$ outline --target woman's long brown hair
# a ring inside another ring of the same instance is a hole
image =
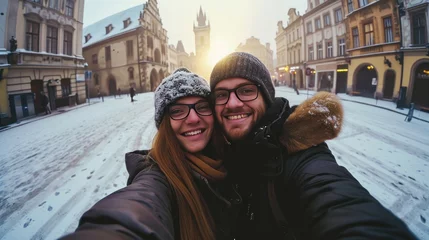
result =
[[[211,230],[214,226],[213,221],[206,205],[193,179],[190,167],[187,162],[182,148],[172,129],[168,114],[165,114],[152,144],[152,149],[149,154],[156,162],[174,190],[177,202],[180,232],[180,240],[192,240],[202,239],[215,240],[214,232]]]

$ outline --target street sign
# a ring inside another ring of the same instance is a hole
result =
[[[85,75],[83,74],[76,74],[76,81],[81,82],[81,81],[85,81]]]
[[[305,73],[307,76],[310,76],[312,72],[312,69],[310,68],[306,68]]]

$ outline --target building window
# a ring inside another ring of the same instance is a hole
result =
[[[412,43],[415,45],[422,45],[427,43],[426,28],[426,19],[425,12],[418,12],[420,13],[413,14],[412,17],[412,27],[413,25],[412,32]]]
[[[320,18],[316,18],[318,19],[315,19],[315,30],[318,30],[322,28],[321,23],[321,22]]]
[[[346,39],[342,38],[338,40],[339,46],[338,51],[339,49],[338,53],[338,56],[343,56],[345,55],[346,47],[345,40]]]
[[[353,47],[355,48],[359,47],[360,43],[359,45],[359,35],[358,28],[356,27],[354,28],[352,28],[353,43]]]
[[[69,96],[71,93],[71,86],[70,79],[61,79],[61,84],[62,96],[65,97]]]
[[[298,62],[300,62],[300,56],[301,54],[300,49],[298,49]]]
[[[365,44],[366,46],[373,45],[374,43],[374,32],[373,23],[367,23],[369,24],[364,24],[364,38]]]
[[[326,57],[329,58],[333,57],[333,49],[332,42],[330,41],[328,42],[326,42]]]
[[[358,0],[359,3],[359,7],[363,7],[367,5],[368,5],[368,0]]]
[[[27,21],[26,40],[26,50],[38,52],[39,50],[39,30],[40,26],[39,23],[34,22],[30,21]]]
[[[336,9],[335,12],[335,22],[337,23],[341,22],[343,18],[342,13],[342,9],[340,8],[338,9]]]
[[[319,4],[320,6],[320,0],[315,0],[315,6],[316,8]]]
[[[308,49],[308,60],[314,60],[314,53],[313,46],[309,46]]]
[[[348,12],[349,13],[353,12],[354,9],[353,4],[353,0],[347,0]]]
[[[111,61],[111,48],[110,46],[106,46],[105,49],[105,60],[107,61]]]
[[[65,9],[65,15],[72,17],[74,16],[74,0],[66,0]]]
[[[384,25],[384,29],[385,41],[386,43],[393,42],[393,34],[392,23],[392,19],[391,17],[387,17],[383,19]]]
[[[85,37],[85,43],[86,43],[92,38],[91,34],[87,34]]]
[[[296,29],[297,34],[297,38],[300,38],[299,29]]]
[[[129,76],[129,78],[130,80],[134,79],[134,68],[132,67],[131,66],[128,70]]]
[[[318,43],[317,46],[317,59],[322,59],[323,57],[323,45],[322,43]]]
[[[70,32],[64,31],[64,54],[67,55],[72,55],[72,33]]]
[[[48,26],[47,29],[47,40],[46,44],[47,52],[57,54],[58,38],[58,29],[54,27]]]
[[[132,57],[133,55],[133,40],[128,40],[126,43],[126,49],[127,57]]]
[[[42,0],[30,0],[30,2],[39,3],[40,5],[41,1]]]
[[[92,57],[92,63],[94,64],[98,64],[98,55],[97,54],[93,54]]]
[[[123,23],[124,25],[124,29],[128,27],[131,23],[131,21],[129,17],[128,19],[124,20]]]
[[[307,24],[307,33],[312,33],[313,32],[312,28],[312,24],[313,23],[309,22]]]
[[[331,25],[330,16],[331,15],[327,14],[323,16],[324,22],[324,27],[330,26]]]
[[[105,27],[106,33],[106,35],[110,33],[113,29],[113,25],[111,24],[109,24],[109,25]]]
[[[50,0],[49,3],[49,7],[54,9],[59,10],[59,0]]]

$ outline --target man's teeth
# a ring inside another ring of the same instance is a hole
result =
[[[234,120],[244,118],[248,116],[246,114],[242,114],[240,115],[228,116],[227,118],[231,120]]]
[[[192,136],[202,133],[202,130],[195,130],[197,131],[187,132],[183,135],[188,136]]]

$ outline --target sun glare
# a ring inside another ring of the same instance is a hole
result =
[[[211,48],[209,54],[209,63],[212,67],[220,60],[225,56],[230,53],[234,51],[232,47],[228,46],[224,41],[212,41]]]

